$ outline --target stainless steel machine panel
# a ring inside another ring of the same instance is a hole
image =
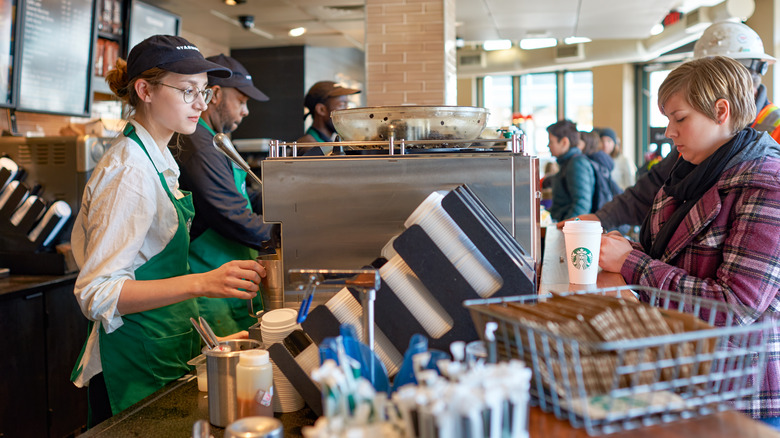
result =
[[[27,171],[26,184],[30,186],[40,184],[43,188],[46,201],[61,200],[67,201],[75,215],[79,208],[84,187],[94,168],[113,139],[90,136],[62,136],[60,137],[0,137],[0,155],[6,154]]]
[[[539,258],[538,181],[538,158],[505,152],[499,153],[438,154],[391,156],[274,158],[262,161],[263,189],[263,213],[265,222],[282,224],[283,265],[285,270],[315,268],[338,269],[354,269],[367,265],[380,256],[381,249],[390,239],[405,229],[403,223],[411,213],[432,191],[451,189],[462,184],[468,185],[531,256],[533,264]]]

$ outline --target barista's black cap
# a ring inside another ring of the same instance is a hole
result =
[[[232,74],[230,70],[205,59],[197,47],[182,37],[167,35],[154,35],[142,41],[132,48],[127,58],[128,80],[135,78],[151,68],[157,67],[170,72],[181,74],[197,74],[205,72],[212,76],[228,77]]]
[[[268,96],[254,86],[251,76],[245,67],[232,57],[222,54],[206,58],[207,60],[228,68],[233,73],[229,78],[215,77],[209,77],[209,86],[218,85],[224,87],[231,87],[237,89],[247,96],[258,101],[269,101]]]
[[[316,83],[310,88],[305,97],[304,106],[309,109],[312,114],[317,103],[325,103],[329,98],[360,93],[360,90],[343,87],[332,81],[321,81]]]

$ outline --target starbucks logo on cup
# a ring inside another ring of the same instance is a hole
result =
[[[572,251],[571,256],[572,263],[575,268],[579,269],[584,270],[588,269],[591,265],[593,260],[593,255],[591,251],[584,247],[578,247]]]

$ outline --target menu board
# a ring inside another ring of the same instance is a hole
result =
[[[19,110],[80,116],[88,115],[91,98],[90,82],[92,71],[92,42],[94,38],[94,0],[26,0],[21,19],[21,36],[20,53],[17,66],[19,70],[19,99],[17,107]]]
[[[13,105],[13,62],[15,37],[16,13],[17,4],[16,0],[0,0],[0,107],[5,107]]]
[[[171,13],[139,1],[134,1],[132,5],[128,41],[128,51],[137,44],[149,37],[157,34],[178,35],[179,31],[179,17]]]

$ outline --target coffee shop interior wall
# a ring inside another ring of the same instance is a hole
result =
[[[233,138],[238,139],[268,138],[290,141],[295,140],[304,134],[304,98],[308,88],[316,82],[324,80],[330,80],[352,87],[362,89],[364,80],[364,57],[362,51],[352,48],[324,48],[305,46],[245,49],[232,50],[231,55],[245,66],[253,78],[254,84],[270,98],[269,102],[260,102],[250,101],[248,106],[250,113],[234,133]],[[355,103],[360,107],[365,99]],[[360,94],[357,99],[364,99]]]

